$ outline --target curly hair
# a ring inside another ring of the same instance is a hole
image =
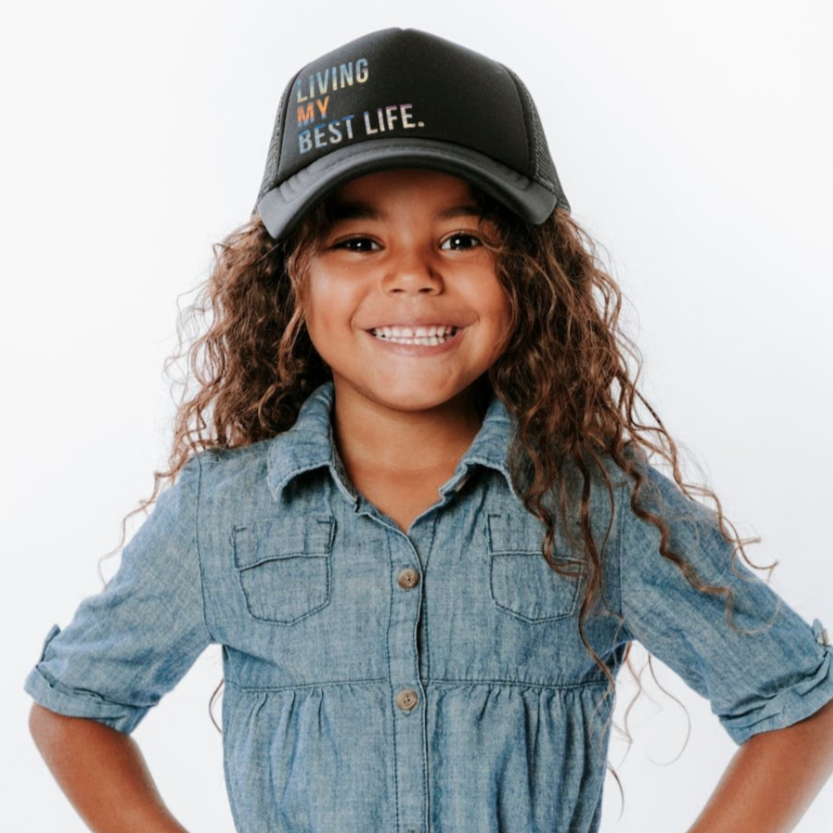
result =
[[[693,566],[671,548],[667,521],[639,505],[639,493],[646,476],[641,463],[656,453],[669,463],[677,486],[691,501],[696,493],[714,500],[720,533],[751,566],[764,570],[748,561],[743,546],[761,539],[742,540],[724,515],[718,497],[708,488],[684,482],[680,472],[678,447],[637,386],[643,362],[639,350],[618,326],[623,296],[615,280],[604,270],[595,241],[569,213],[557,207],[542,225],[531,225],[474,186],[472,192],[483,212],[481,220],[498,230],[497,239],[483,241],[494,256],[497,274],[511,306],[512,327],[502,353],[481,380],[483,396],[496,395],[519,424],[508,459],[514,481],[521,484],[525,508],[547,526],[541,553],[551,569],[561,573],[566,567],[550,558],[558,518],[570,540],[577,519],[588,579],[577,622],[583,644],[609,682],[605,699],[615,691],[614,676],[586,639],[584,623],[600,598],[603,543],[595,542],[591,531],[589,499],[591,480],[600,473],[612,502],[613,486],[604,461],[612,461],[636,483],[629,502],[634,513],[661,530],[661,556],[672,561],[699,592],[726,596],[729,613],[734,603],[731,588],[701,582]],[[333,376],[311,343],[305,327],[306,269],[333,217],[329,197],[312,209],[286,239],[272,240],[257,214],[212,247],[214,260],[210,275],[177,323],[179,350],[165,362],[166,373],[184,358],[184,368],[167,470],[154,472],[154,493],[122,521],[122,547],[127,517],[151,505],[165,480],[172,482],[191,456],[205,449],[243,447],[289,430],[310,392]],[[643,424],[637,415],[640,404],[646,408],[654,424]],[[629,643],[623,657],[638,683],[640,677],[631,664]],[[626,718],[642,688],[641,684],[626,713],[624,736],[632,743]],[[222,679],[209,702],[209,714],[217,727],[211,708],[223,685]],[[559,494],[559,507],[548,506],[547,496]],[[632,379],[627,362],[629,356],[636,365]]]

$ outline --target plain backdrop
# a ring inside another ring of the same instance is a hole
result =
[[[556,166],[576,217],[599,242],[626,299],[623,317],[644,358],[640,389],[720,498],[741,533],[763,537],[747,550],[757,565],[779,561],[771,583],[808,622],[818,616],[833,634],[830,510],[831,443],[831,210],[830,5],[822,2],[608,1],[486,4],[475,2],[368,3],[327,0],[306,4],[243,1],[131,2],[16,3],[0,24],[2,304],[2,576],[0,614],[4,647],[0,749],[5,827],[18,833],[86,830],[43,764],[27,732],[30,699],[21,687],[53,622],[65,627],[82,597],[100,590],[97,561],[119,542],[121,518],[152,490],[152,471],[167,460],[173,407],[162,363],[175,347],[177,310],[208,275],[212,245],[249,217],[260,182],[278,98],[291,74],[316,56],[368,31],[394,25],[423,28],[496,58],[518,71],[538,104]],[[627,722],[635,740],[630,752],[614,731],[610,758],[625,791],[624,809],[616,780],[607,778],[603,832],[685,831],[703,806],[736,748],[704,701],[657,661],[653,663],[665,693],[644,673],[646,690]],[[222,674],[219,648],[213,645],[135,732],[166,802],[193,833],[233,833],[222,770],[222,739],[210,721],[207,703]],[[803,833],[825,833],[833,814],[833,788],[829,785],[796,828]],[[616,721],[621,726],[636,685],[622,671]],[[101,564],[108,577],[118,561]]]

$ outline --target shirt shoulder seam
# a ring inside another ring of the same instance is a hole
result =
[[[200,578],[200,586],[201,606],[203,625],[211,643],[216,642],[209,628],[206,613],[206,607],[204,583],[204,576],[200,545],[200,503],[202,487],[202,465],[201,454],[197,453],[195,456],[198,468],[197,475],[197,486],[195,502],[194,521],[195,525],[194,534],[198,570]]]
[[[632,511],[630,506],[631,482],[628,480],[623,483],[620,490],[625,494],[619,508],[617,554],[618,612],[621,624],[629,638],[634,638],[625,619],[625,599],[623,589],[623,572],[624,568],[622,555],[625,525],[625,516],[628,511]]]

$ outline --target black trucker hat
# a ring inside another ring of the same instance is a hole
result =
[[[534,225],[542,223],[556,207],[571,208],[561,187],[534,102],[520,78],[505,65],[445,39],[420,30],[394,27],[376,31],[354,40],[310,62],[291,79],[281,96],[260,191],[254,208],[272,237],[279,240],[322,198],[356,176],[388,168],[423,167],[458,175],[482,189]]]

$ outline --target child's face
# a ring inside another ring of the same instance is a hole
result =
[[[421,410],[452,402],[466,408],[465,391],[496,361],[502,349],[501,341],[510,327],[510,306],[496,274],[494,256],[480,244],[483,234],[496,234],[487,223],[478,229],[479,211],[466,181],[451,175],[424,169],[397,169],[372,173],[349,182],[335,194],[336,219],[324,237],[320,250],[311,260],[308,281],[307,330],[316,349],[332,370],[337,398],[360,396],[396,410]],[[405,345],[377,338],[370,329],[414,323],[458,326],[457,335],[438,345]]]

